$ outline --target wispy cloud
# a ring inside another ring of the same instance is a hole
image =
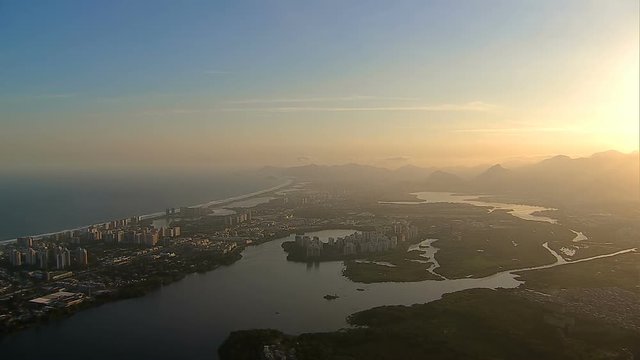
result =
[[[0,97],[0,99],[10,100],[15,101],[26,101],[36,99],[65,99],[72,98],[78,95],[74,93],[47,93],[45,94],[29,94],[17,95],[5,97]]]
[[[209,75],[215,76],[220,75],[226,75],[230,73],[228,71],[218,70],[206,70],[205,69],[204,74]]]
[[[150,116],[184,115],[193,114],[198,114],[207,112],[199,109],[179,108],[171,108],[169,109],[148,109],[140,111],[136,113],[137,115]]]
[[[394,156],[392,157],[388,157],[384,159],[385,161],[390,162],[405,162],[410,160],[410,158],[406,156]]]
[[[53,93],[51,94],[44,94],[34,95],[30,96],[33,98],[52,99],[61,99],[72,98],[77,96],[77,94],[71,93]]]
[[[497,110],[501,107],[495,105],[476,101],[462,104],[444,104],[428,105],[406,106],[389,106],[357,107],[301,107],[297,106],[281,107],[252,107],[230,108],[221,108],[220,111],[279,112],[283,113],[300,112],[403,112],[487,112]]]
[[[405,97],[385,97],[379,96],[357,95],[348,95],[350,96],[330,97],[309,97],[287,98],[276,98],[232,100],[225,102],[231,104],[275,104],[298,103],[308,103],[331,102],[338,102],[361,101],[367,100],[394,101],[413,101],[418,100],[417,98]]]
[[[464,133],[527,133],[531,133],[542,132],[546,133],[551,132],[583,132],[585,131],[578,128],[558,127],[522,127],[518,128],[514,127],[512,128],[481,128],[461,129],[453,130],[453,132]]]
[[[400,105],[394,106],[272,106],[268,107],[262,106],[250,106],[253,104],[273,102],[283,102],[287,101],[292,102],[316,101],[316,102],[340,99],[347,99],[347,97],[340,98],[322,98],[276,99],[262,100],[258,99],[248,100],[243,100],[236,103],[237,107],[224,107],[225,102],[220,103],[216,106],[208,108],[170,108],[146,109],[140,113],[144,115],[156,115],[199,114],[211,114],[223,112],[288,113],[319,112],[335,113],[344,112],[489,112],[499,110],[503,108],[497,105],[478,101],[456,104],[446,104],[418,105],[404,106]],[[485,131],[485,129],[464,129],[460,132],[478,132]]]

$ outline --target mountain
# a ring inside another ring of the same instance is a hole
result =
[[[494,165],[471,181],[470,190],[504,194],[514,194],[539,199],[543,199],[555,203],[578,203],[612,201],[637,201],[639,197],[639,182],[638,178],[639,164],[637,153],[625,154],[614,151],[609,151],[582,158],[573,158],[562,155],[555,156],[533,164],[513,169],[506,169],[500,165]]]
[[[475,191],[489,192],[498,190],[502,191],[511,187],[511,185],[514,181],[514,176],[513,171],[505,168],[500,163],[492,166],[474,178],[471,183],[471,189]]]
[[[519,175],[522,186],[527,188],[527,192],[535,194],[543,194],[561,199],[569,199],[575,201],[619,201],[638,200],[639,192],[639,184],[638,173],[640,164],[636,153],[626,154],[614,151],[607,151],[587,157],[574,159],[564,156],[557,156],[529,166],[519,169]]]
[[[425,178],[433,173],[438,169],[432,167],[428,168],[425,168],[412,165],[405,165],[393,171],[394,172],[394,176],[400,179],[418,179]]]
[[[372,166],[355,164],[335,165],[307,165],[287,168],[265,167],[258,172],[267,176],[291,176],[303,181],[312,181],[322,183],[338,183],[365,184],[381,188],[392,187],[429,191],[453,191],[511,195],[543,200],[550,204],[598,202],[619,202],[638,201],[640,197],[639,169],[640,163],[637,152],[626,154],[615,151],[605,151],[588,157],[574,158],[563,155],[554,156],[534,163],[513,168],[507,168],[500,164],[468,168],[467,180],[447,170],[452,168],[425,168],[409,165],[393,170]]]
[[[486,180],[491,181],[500,180],[510,175],[511,170],[505,169],[501,164],[497,164],[492,166],[476,177],[476,181],[484,181]]]
[[[425,190],[434,191],[459,191],[463,189],[465,185],[465,181],[461,178],[453,174],[439,170],[438,170],[429,175],[429,176],[424,184]]]

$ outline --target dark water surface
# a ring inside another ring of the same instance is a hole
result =
[[[178,173],[164,174],[156,172],[137,172],[105,175],[85,173],[43,173],[24,175],[12,175],[0,174],[0,241],[27,235],[33,235],[69,229],[115,219],[161,211],[168,207],[186,206],[243,194],[274,186],[278,180],[217,173]]]
[[[516,287],[519,283],[512,274],[504,273],[481,279],[467,279],[405,283],[360,284],[350,281],[341,275],[343,266],[342,262],[327,262],[312,264],[288,262],[280,245],[286,238],[245,249],[241,260],[232,265],[203,274],[195,274],[143,297],[111,303],[78,313],[72,317],[13,334],[0,342],[0,353],[8,359],[90,359],[216,359],[218,347],[232,330],[259,328],[275,328],[291,334],[335,330],[346,326],[345,318],[352,313],[382,305],[423,303],[440,298],[442,294],[472,288]],[[322,238],[342,236],[354,232],[347,230],[327,230],[311,234]],[[338,294],[338,300],[328,301],[322,297],[327,294]]]
[[[194,274],[140,298],[111,303],[81,312],[69,318],[36,327],[8,336],[0,341],[0,355],[9,359],[217,359],[217,349],[231,331],[256,328],[275,328],[290,334],[335,330],[347,326],[345,318],[352,313],[384,305],[408,305],[433,301],[445,294],[472,288],[514,288],[521,284],[516,278],[515,271],[507,271],[479,279],[466,278],[453,280],[367,284],[354,283],[342,276],[343,262],[306,263],[287,262],[281,243],[293,239],[293,235],[288,237],[245,249],[241,260],[231,265],[203,274]],[[531,215],[537,208],[515,208],[512,215],[539,221],[551,221],[543,216]],[[308,234],[318,236],[322,239],[347,235],[352,230],[327,230]],[[451,195],[422,193],[419,199],[427,201],[451,201]],[[556,262],[529,269],[568,265],[563,259],[544,244],[545,248],[557,258]],[[628,249],[617,253],[579,260],[586,261],[636,250]],[[339,298],[330,302],[322,297],[328,294],[337,294]],[[426,248],[425,256],[431,258],[438,250]]]

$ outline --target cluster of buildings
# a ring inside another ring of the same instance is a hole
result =
[[[88,265],[88,251],[78,245],[103,241],[109,243],[123,243],[143,245],[153,247],[162,239],[180,237],[181,229],[177,226],[156,228],[152,226],[142,226],[140,217],[135,216],[129,218],[112,221],[79,229],[61,232],[49,235],[40,240],[36,240],[32,237],[21,237],[16,240],[16,246],[8,252],[9,263],[14,267],[22,267],[63,270],[73,266],[83,267]],[[72,251],[65,246],[51,246],[55,244],[74,244],[78,247]]]
[[[280,343],[269,345],[264,345],[262,351],[260,355],[260,360],[297,360],[296,351],[293,347],[287,349]]]
[[[325,256],[336,257],[370,253],[379,253],[388,251],[396,248],[399,243],[406,242],[415,243],[419,238],[418,227],[403,220],[392,223],[390,228],[385,227],[384,232],[380,231],[362,231],[343,237],[334,238],[330,236],[325,242],[316,236],[312,237],[301,234],[295,236],[296,253],[307,258],[315,258]]]
[[[104,241],[110,243],[126,243],[150,246],[155,246],[158,241],[164,238],[170,238],[179,237],[181,233],[180,227],[155,228],[151,226],[141,226],[141,217],[135,216],[129,218],[116,220],[71,231],[65,231],[51,235],[47,239],[55,242],[66,241],[76,244],[91,242]]]
[[[47,269],[52,268],[60,270],[68,268],[74,265],[81,267],[88,265],[88,254],[86,250],[80,247],[72,251],[65,247],[57,246],[59,247],[48,248],[44,243],[36,242],[30,237],[22,237],[17,240],[16,248],[12,249],[9,254],[9,261],[12,266],[17,267],[22,267],[22,266],[34,268]]]
[[[238,213],[230,215],[225,216],[224,221],[225,219],[225,225],[230,226],[232,226],[240,224],[249,221],[249,223],[252,219],[252,214],[251,210],[247,210],[246,212]]]
[[[346,256],[364,253],[370,253],[385,252],[398,246],[398,240],[397,236],[388,236],[382,233],[375,231],[366,231],[364,232],[357,232],[351,235],[336,238],[330,237],[326,243],[320,240],[317,236],[312,237],[301,235],[296,235],[295,240],[296,246],[305,249],[306,257],[319,257],[325,255],[342,255]]]
[[[75,293],[63,291],[59,291],[47,295],[30,300],[29,303],[40,306],[53,307],[61,308],[68,307],[79,304],[85,300],[85,295],[81,293]]]
[[[405,221],[397,221],[392,224],[392,229],[393,233],[397,238],[399,242],[404,242],[408,241],[414,243],[419,237],[418,227]]]
[[[181,233],[180,227],[155,228],[151,226],[134,226],[130,225],[126,227],[114,227],[104,224],[101,225],[91,226],[85,229],[75,231],[71,234],[67,236],[71,243],[78,244],[85,242],[91,242],[102,241],[116,244],[121,243],[125,243],[151,246],[155,246],[160,239],[179,237]]]
[[[97,238],[97,240],[103,240],[108,243],[125,243],[149,246],[155,246],[160,239],[179,237],[181,233],[180,227],[155,228],[153,227],[139,227],[137,228],[133,228],[113,231],[109,230],[91,230],[93,231],[97,231],[101,234]]]

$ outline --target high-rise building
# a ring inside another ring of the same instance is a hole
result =
[[[10,252],[10,261],[11,265],[16,266],[21,266],[22,264],[22,253],[19,251],[15,249]]]
[[[161,234],[166,238],[170,237],[171,238],[180,236],[180,227],[175,227],[171,228],[161,228],[160,230],[160,234]]]
[[[48,266],[49,260],[49,252],[47,248],[46,247],[43,249],[41,249],[37,251],[37,262],[39,267],[45,270]]]
[[[55,253],[56,263],[56,269],[63,269],[69,267],[71,263],[71,255],[69,250],[65,248],[58,247],[58,248]]]
[[[154,246],[157,244],[159,237],[159,233],[157,229],[154,229],[144,234],[144,244],[147,246]]]
[[[88,237],[89,240],[92,241],[98,241],[102,240],[102,234],[100,231],[96,230],[94,231],[89,232]]]
[[[37,252],[32,248],[28,248],[25,252],[25,263],[26,265],[33,266],[37,265]]]
[[[76,265],[81,266],[87,266],[88,264],[88,254],[86,250],[82,248],[78,247],[74,252],[75,261]]]
[[[21,237],[17,238],[17,244],[19,247],[28,248],[33,246],[33,238],[31,237]]]
[[[134,239],[133,243],[136,244],[143,244],[144,242],[144,234],[142,233],[135,233],[134,235]]]
[[[108,232],[104,234],[103,238],[106,243],[114,243],[115,241],[115,233],[112,231],[108,231]]]
[[[419,235],[419,231],[418,227],[414,225],[410,225],[408,228],[407,235],[408,239],[411,241],[417,240]]]

